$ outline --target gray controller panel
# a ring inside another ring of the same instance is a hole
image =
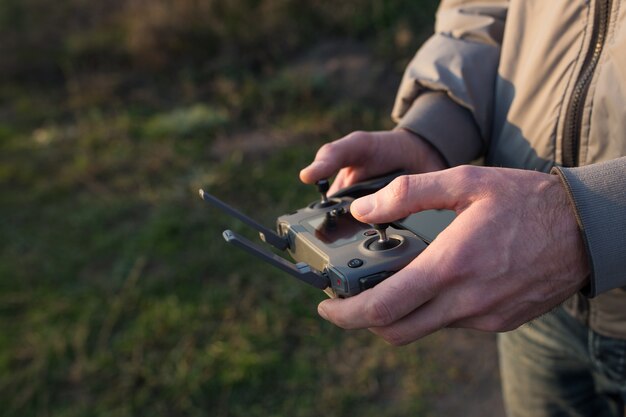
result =
[[[322,208],[317,208],[313,205],[304,208],[293,213],[279,217],[277,223],[278,234],[288,239],[288,252],[294,260],[306,263],[328,277],[332,295],[340,297],[350,297],[374,286],[405,266],[427,247],[426,243],[412,232],[389,226],[386,237],[397,245],[387,249],[376,249],[373,244],[379,240],[379,233],[369,225],[359,222],[350,215],[349,207],[352,199],[348,197],[332,200],[335,204]]]
[[[229,242],[305,282],[323,290],[331,297],[351,297],[374,286],[403,268],[424,250],[427,246],[455,217],[454,212],[435,210],[418,213],[388,225],[371,225],[358,222],[350,213],[350,205],[354,199],[349,192],[339,192],[330,198],[326,197],[328,182],[324,180],[324,186],[319,186],[322,193],[322,200],[289,214],[283,215],[277,219],[276,232],[268,229],[209,194],[200,190],[201,197],[207,202],[258,230],[262,240],[280,250],[286,250],[296,263],[291,263],[229,230],[224,231],[223,237]],[[347,191],[372,192],[390,182],[394,175],[370,181]]]

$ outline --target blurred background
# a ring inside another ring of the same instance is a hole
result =
[[[445,331],[404,348],[393,348],[366,331],[346,333],[318,318],[315,307],[324,295],[232,248],[223,242],[220,231],[228,227],[253,238],[256,234],[201,202],[196,190],[203,187],[270,227],[277,216],[317,199],[316,190],[299,182],[298,173],[322,144],[356,130],[389,129],[391,105],[405,65],[432,30],[436,0],[347,0],[336,3],[310,0],[64,0],[0,0],[0,413],[4,416],[392,416],[481,415],[499,405],[493,336],[457,331]]]

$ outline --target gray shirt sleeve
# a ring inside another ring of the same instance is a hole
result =
[[[626,156],[612,160],[576,168],[555,167],[552,172],[559,175],[568,192],[575,207],[589,259],[591,274],[589,288],[585,291],[585,295],[592,297],[615,288],[626,286]]]

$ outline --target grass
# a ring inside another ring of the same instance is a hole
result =
[[[56,126],[56,132],[84,131],[90,134],[73,136],[55,132],[16,135],[3,141],[0,222],[4,243],[0,251],[0,326],[4,329],[0,342],[0,399],[6,415],[109,415],[313,416],[322,414],[336,416],[400,415],[422,411],[424,367],[417,348],[393,349],[364,332],[342,332],[317,317],[314,309],[324,295],[229,247],[219,237],[225,226],[250,234],[244,227],[203,204],[196,194],[201,185],[270,225],[275,216],[315,199],[315,191],[297,182],[297,170],[313,157],[317,143],[279,149],[266,156],[234,154],[220,160],[206,156],[211,145],[203,139],[132,137],[135,121],[99,115],[70,126]]]
[[[432,382],[440,370],[428,361],[419,345],[393,349],[367,332],[345,332],[318,318],[315,306],[325,295],[225,244],[219,235],[226,226],[255,239],[254,232],[207,206],[197,195],[202,186],[270,227],[277,216],[317,199],[315,190],[298,182],[297,174],[321,144],[355,129],[391,128],[386,109],[367,101],[338,97],[330,79],[307,77],[281,70],[297,48],[288,44],[289,55],[269,48],[270,58],[241,66],[230,57],[208,72],[190,70],[137,80],[137,75],[88,73],[71,76],[62,86],[40,88],[33,84],[5,83],[0,87],[0,302],[0,402],[4,416],[299,416],[387,416],[428,415],[428,397],[439,388]],[[328,19],[324,34],[364,39],[374,26],[382,36],[368,42],[378,59],[388,59],[394,72],[400,59],[388,52],[395,28],[406,28],[401,2],[366,7],[341,31],[341,20],[353,14],[356,3],[348,2]],[[105,51],[107,41],[121,37],[118,24],[109,37],[101,24],[91,39],[72,32],[68,48],[80,49],[81,60],[93,53],[89,44]],[[281,33],[295,26],[276,20],[261,29],[265,40],[276,25]],[[314,44],[312,33],[304,31],[294,38],[303,45]],[[317,20],[325,21],[329,10],[310,4]],[[241,21],[234,19],[230,28],[243,36]],[[252,33],[245,36],[242,45],[257,45]],[[293,13],[293,3],[286,1],[281,13]],[[10,1],[11,7],[22,8],[21,3]],[[411,3],[410,10],[426,7]],[[430,14],[436,2],[427,3]]]

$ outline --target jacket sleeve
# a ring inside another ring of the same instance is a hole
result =
[[[392,117],[401,128],[405,128],[421,136],[437,148],[450,166],[467,163],[478,157],[485,151],[490,136],[494,89],[500,54],[500,49],[509,1],[495,0],[443,0],[438,9],[434,34],[419,50],[405,71],[393,108]]]
[[[567,168],[555,167],[552,172],[559,175],[568,192],[577,212],[578,221],[582,231],[590,265],[591,274],[589,287],[583,291],[585,295],[591,297],[615,288],[626,286],[626,156],[612,160],[577,168]]]

